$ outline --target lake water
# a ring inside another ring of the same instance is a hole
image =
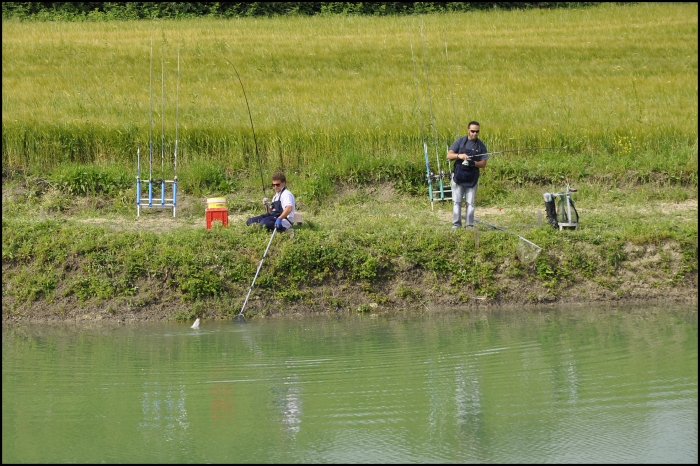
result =
[[[661,306],[421,313],[374,317],[366,315],[272,319],[241,324],[205,321],[197,331],[185,324],[73,325],[36,325],[2,329],[2,462],[31,462],[261,462],[266,463],[339,462],[598,462],[696,463],[698,459],[698,327],[696,306]]]

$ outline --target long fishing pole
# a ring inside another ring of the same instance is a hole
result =
[[[180,28],[178,25],[178,41],[177,64],[177,73],[176,96],[176,116],[175,139],[173,158],[173,175],[172,198],[173,218],[176,213],[177,185],[178,181],[177,174],[177,164],[178,142],[179,116],[179,98],[180,76],[180,48],[181,44],[180,33]]]
[[[266,256],[271,244],[277,230],[276,226],[273,231],[267,246],[260,262],[253,280],[251,284],[244,302],[239,314],[238,314],[232,319],[237,322],[245,322],[245,318],[243,315],[244,310],[246,306],[254,285],[262,266],[264,260]]]
[[[162,30],[162,37],[161,52],[162,58],[161,69],[162,73],[161,80],[162,87],[161,94],[161,159],[162,168],[161,185],[161,195],[162,203],[164,204],[165,187],[164,158],[164,112],[164,103],[165,99],[164,94],[164,59],[165,37],[164,30]]]
[[[429,197],[431,204],[431,209],[434,208],[433,197],[432,182],[429,161],[427,144],[424,129],[424,122],[422,116],[422,109],[420,103],[420,95],[417,76],[416,64],[415,57],[412,45],[412,40],[410,36],[410,30],[409,33],[409,37],[412,59],[414,77],[414,81],[416,88],[416,98],[418,107],[421,132],[421,137],[423,144],[426,167],[426,176],[428,183]]]
[[[425,45],[423,29],[423,22],[421,19],[421,37],[422,41],[423,61],[425,70],[427,87],[428,94],[429,100],[429,105],[431,121],[431,125],[433,130],[434,141],[436,153],[436,158],[438,170],[438,173],[442,174],[438,152],[437,133],[435,125],[435,121],[432,106],[432,101],[429,80],[427,63],[425,55]],[[442,178],[440,178],[441,189],[442,191]]]
[[[149,81],[149,99],[150,103],[149,118],[149,184],[149,201],[150,199],[150,195],[152,176],[153,141],[153,110],[152,87],[153,63],[153,25],[151,20],[150,49],[150,58]]]
[[[446,31],[443,26],[443,31],[445,46],[445,53],[448,73],[450,84],[450,90],[453,112],[455,128],[455,141],[459,137],[459,133],[456,112],[454,98],[453,87],[450,69],[448,54],[448,49],[446,35]]]
[[[568,147],[539,147],[537,148],[523,148],[519,149],[507,150],[492,152],[488,152],[483,154],[479,154],[474,157],[481,157],[485,155],[492,155],[505,153],[516,152],[528,151],[543,150],[566,150]],[[463,163],[463,165],[467,165],[466,159]]]
[[[261,177],[261,182],[263,193],[265,199],[267,198],[264,179],[262,168],[261,160],[256,139],[253,122],[252,115],[247,97],[242,81],[238,72],[234,64],[226,57],[222,56],[233,68],[235,72],[241,86],[246,104],[249,116],[255,148],[257,158]]]
[[[174,158],[174,181],[177,182],[177,177],[176,173],[177,167],[178,140],[179,116],[179,98],[180,76],[180,33],[178,29],[178,48],[177,71],[176,101],[176,122],[175,135]]]

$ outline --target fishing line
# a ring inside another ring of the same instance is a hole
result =
[[[445,51],[446,59],[448,74],[450,82],[450,91],[453,111],[455,128],[455,141],[459,137],[459,133],[455,107],[454,98],[453,88],[451,75],[448,54],[448,50],[446,36],[446,31],[443,26],[443,31],[445,46]]]
[[[431,208],[433,208],[433,199],[432,176],[430,169],[427,143],[424,130],[424,122],[422,116],[422,109],[420,103],[420,94],[418,82],[415,57],[412,45],[411,35],[409,29],[409,39],[411,51],[414,76],[414,81],[416,88],[416,99],[418,108],[421,131],[421,135],[426,166],[426,177],[428,184],[429,197],[431,204]]]
[[[228,62],[233,68],[235,72],[241,86],[246,104],[251,126],[252,132],[259,169],[261,177],[261,182],[264,198],[267,198],[266,193],[264,178],[262,167],[261,160],[259,152],[253,123],[252,115],[247,97],[242,81],[238,72],[234,64],[226,57],[222,56],[222,58]]]
[[[422,142],[423,142],[424,146],[427,146],[426,142],[426,138],[424,132],[424,124],[422,116],[422,111],[420,103],[420,95],[417,75],[416,64],[413,47],[412,46],[412,40],[410,36],[410,30],[409,33],[409,39],[411,51],[413,67],[414,77],[414,81],[416,88],[416,98],[418,107],[420,122]]]
[[[222,56],[232,67],[234,70],[241,86],[246,104],[249,116],[255,148],[257,158],[261,177],[261,182],[264,198],[267,198],[266,193],[261,161],[254,129],[252,115],[246,93],[240,76],[234,64],[227,58]],[[262,266],[264,260],[277,230],[277,227],[275,227],[269,241],[262,258],[259,264],[255,275],[241,309],[239,313],[233,319],[234,322],[245,322],[245,317],[243,313],[248,301],[249,297]]]
[[[440,163],[437,138],[437,134],[432,106],[432,101],[429,80],[427,63],[425,55],[425,45],[423,29],[423,21],[421,18],[421,37],[422,41],[423,61],[425,69],[427,88],[429,100],[429,104],[431,120],[431,124],[433,131],[434,140],[438,173],[442,174]]]

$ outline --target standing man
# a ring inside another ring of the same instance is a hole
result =
[[[461,227],[461,207],[462,199],[466,199],[466,228],[474,228],[475,199],[480,170],[486,167],[488,157],[486,145],[479,139],[480,126],[477,121],[471,121],[468,126],[468,135],[457,139],[450,148],[447,154],[447,159],[455,161],[454,165],[453,178],[451,182],[453,205],[452,231]]]
[[[246,222],[246,226],[256,223],[266,227],[270,232],[276,228],[279,232],[283,232],[290,228],[294,220],[295,206],[295,199],[292,193],[286,187],[286,176],[281,172],[275,172],[272,177],[272,184],[275,191],[271,205],[267,205],[267,197],[262,200],[268,212],[262,215],[249,218]]]

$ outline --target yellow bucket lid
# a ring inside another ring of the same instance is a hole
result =
[[[215,198],[208,198],[207,201],[208,204],[225,204],[226,202],[226,198],[224,197],[219,197]]]

